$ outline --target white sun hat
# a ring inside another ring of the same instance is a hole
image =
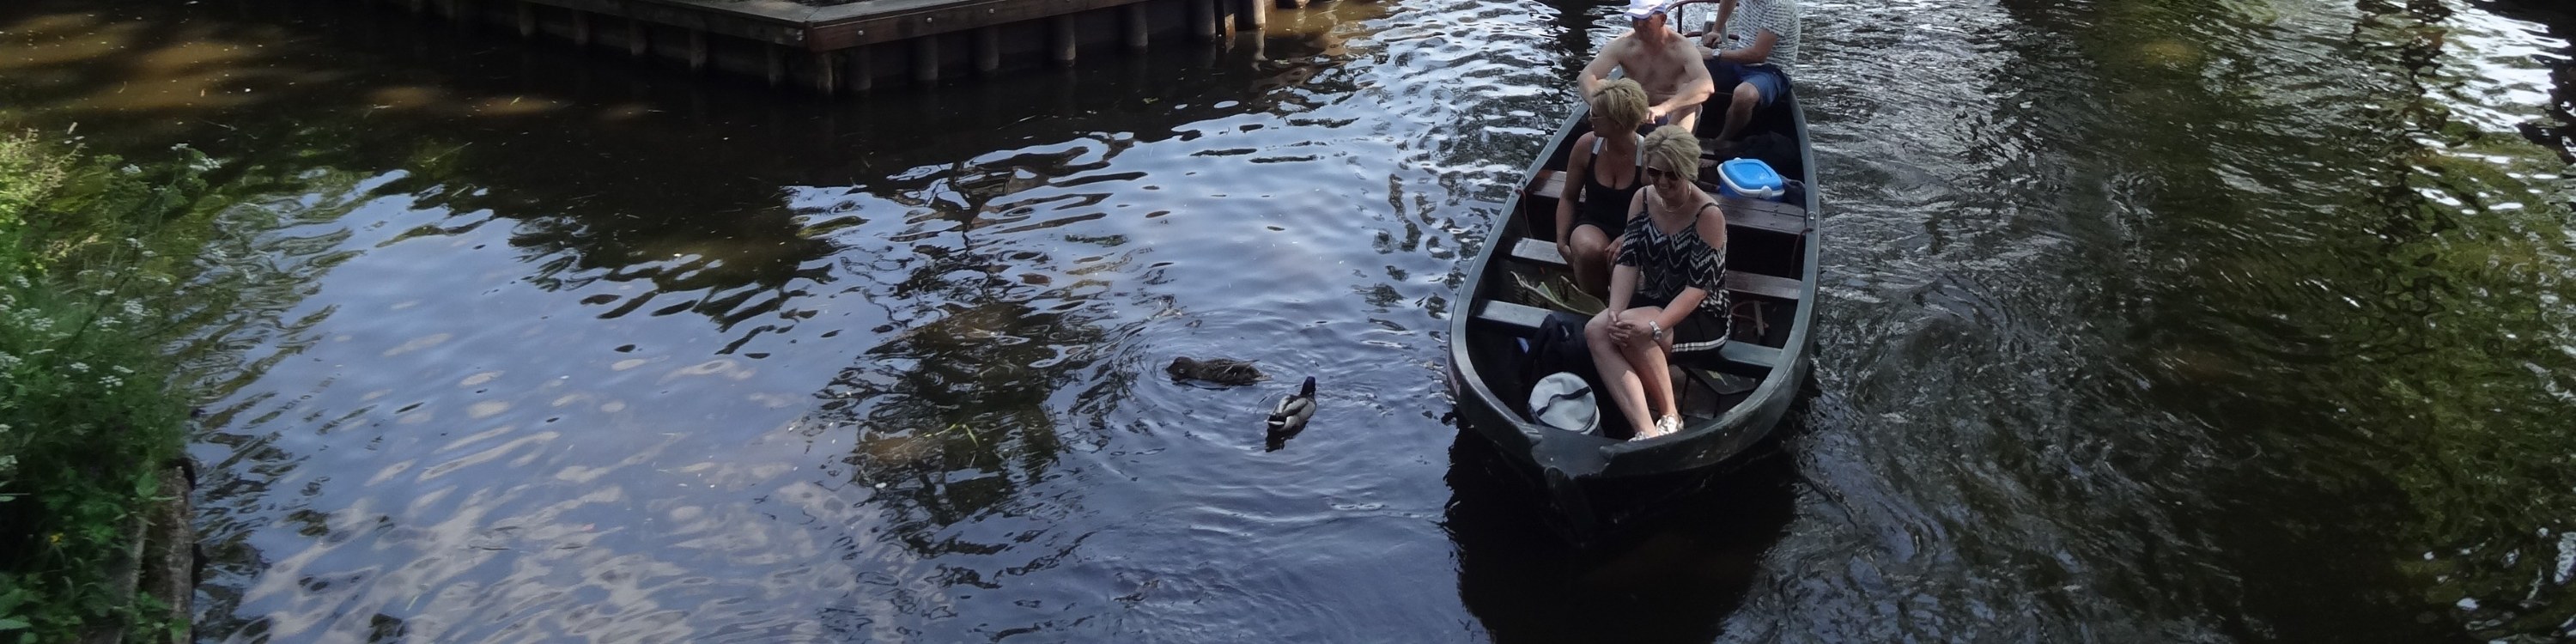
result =
[[[1669,3],[1665,0],[1630,0],[1623,12],[1631,21],[1640,21],[1649,19],[1662,13]]]

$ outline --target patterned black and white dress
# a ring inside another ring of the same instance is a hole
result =
[[[1691,223],[1670,235],[1657,228],[1643,210],[1630,215],[1616,264],[1639,267],[1639,279],[1629,307],[1666,306],[1687,287],[1698,287],[1706,292],[1705,299],[1672,330],[1675,353],[1715,350],[1722,346],[1730,333],[1729,296],[1724,286],[1726,263],[1724,248],[1711,248],[1696,230],[1700,212],[1718,205],[1709,201],[1693,212]]]

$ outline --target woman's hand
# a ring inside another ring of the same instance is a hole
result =
[[[1633,322],[1622,317],[1613,321],[1609,327],[1608,332],[1614,343],[1623,346],[1631,344],[1638,338],[1644,336],[1645,330]]]

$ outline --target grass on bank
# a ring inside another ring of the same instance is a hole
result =
[[[165,351],[174,330],[159,311],[181,291],[179,271],[192,250],[184,229],[214,162],[192,148],[174,147],[172,159],[147,168],[110,156],[85,156],[76,145],[28,132],[0,133],[0,642],[68,642],[97,629],[124,626],[129,634],[181,629],[187,619],[111,578],[141,538],[140,517],[155,500],[181,491],[159,489],[157,470],[182,452],[188,406],[173,386],[176,363]]]

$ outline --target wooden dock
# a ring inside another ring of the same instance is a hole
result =
[[[827,94],[866,92],[890,81],[928,84],[967,74],[992,75],[1013,66],[1072,65],[1083,51],[1109,47],[1139,52],[1178,38],[1209,45],[1231,39],[1240,31],[1259,33],[1271,2],[1303,6],[1304,0],[868,0],[817,7],[784,0],[379,0],[425,18],[445,19],[464,27],[514,29],[523,40],[552,40],[583,49],[604,49],[640,59],[669,61],[692,72],[736,73],[767,80],[773,86],[793,84]]]

